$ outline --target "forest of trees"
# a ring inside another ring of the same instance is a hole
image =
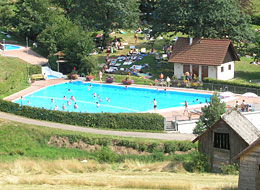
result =
[[[107,39],[111,30],[124,29],[135,29],[139,27],[151,27],[155,36],[170,32],[176,33],[180,32],[189,36],[195,37],[216,38],[229,38],[235,41],[252,41],[255,37],[250,22],[250,11],[251,1],[247,0],[217,0],[211,1],[201,0],[139,0],[87,0],[89,1],[75,0],[0,0],[0,28],[8,32],[12,32],[24,37],[29,37],[30,40],[37,41],[50,57],[57,52],[61,51],[65,53],[65,58],[68,62],[63,70],[68,73],[72,70],[74,66],[84,71],[91,72],[95,69],[95,65],[94,60],[89,57],[89,53],[93,51],[94,46],[93,37],[98,32],[103,32],[103,37],[102,44],[105,48]]]

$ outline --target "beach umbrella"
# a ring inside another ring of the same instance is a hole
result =
[[[256,94],[251,92],[248,92],[241,95],[244,97],[252,97],[257,98],[259,96],[257,95]]]
[[[235,95],[231,92],[227,91],[226,92],[220,93],[220,97],[223,98],[233,97]]]

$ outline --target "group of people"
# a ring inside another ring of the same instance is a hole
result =
[[[72,95],[69,99],[66,99],[66,96],[63,96],[63,100],[65,101],[67,100],[67,106],[70,106],[71,105],[71,101],[76,103],[74,103],[74,104],[73,108],[74,106],[74,109],[78,109],[78,106],[76,102],[74,101],[76,101],[75,97]],[[92,94],[93,98],[98,98],[98,101],[96,101],[96,107],[99,108],[100,106],[99,102],[102,102],[102,100],[100,96],[95,92]],[[62,110],[66,110],[67,109],[65,104],[63,102],[62,106]],[[56,105],[53,110],[59,110],[59,109],[58,105]],[[51,103],[54,104],[55,102],[54,98],[51,98]],[[107,102],[110,102],[110,98],[107,97],[105,98]],[[91,83],[88,89],[89,91],[92,86]],[[68,92],[71,92],[71,89],[68,89]],[[88,110],[84,111],[87,112],[87,111]]]
[[[241,102],[240,106],[237,100],[236,103],[235,108],[238,109],[240,108],[242,112],[247,111],[248,111],[250,105],[245,102],[245,100],[242,100],[242,104]]]
[[[162,72],[159,76],[160,80],[159,82],[158,79],[155,79],[154,81],[156,87],[159,83],[160,81],[160,83],[163,87],[164,81],[164,76]],[[170,87],[171,81],[170,77],[168,76],[167,75],[165,82],[166,80],[166,87]],[[150,85],[152,86],[152,82]],[[166,89],[165,90],[166,92]]]

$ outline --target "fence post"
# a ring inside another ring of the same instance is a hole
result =
[[[164,118],[164,131],[166,131],[166,127],[167,123],[166,122],[166,118]]]

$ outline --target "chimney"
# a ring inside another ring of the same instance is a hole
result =
[[[191,47],[193,40],[193,38],[191,36],[189,40],[189,44]]]

